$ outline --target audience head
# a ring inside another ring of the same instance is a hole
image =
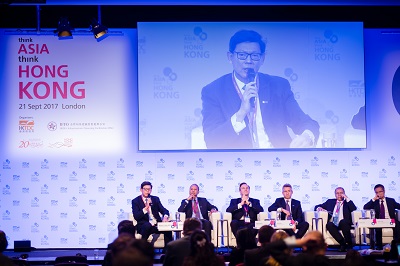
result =
[[[344,266],[360,266],[367,265],[366,260],[364,260],[364,259],[358,251],[351,249],[347,251],[345,258]]]
[[[268,243],[271,241],[271,237],[274,233],[275,232],[273,228],[272,227],[268,225],[265,225],[261,227],[258,232],[258,241],[261,245],[264,244]]]
[[[141,252],[145,257],[149,258],[153,263],[153,261],[155,254],[154,248],[152,244],[151,244],[147,241],[143,239],[135,239],[130,242],[130,246],[131,248],[135,248]]]
[[[324,255],[326,251],[327,245],[323,236],[321,232],[317,231],[309,231],[305,236],[305,238],[309,240],[303,245],[303,251],[307,253],[316,255],[319,254]]]
[[[190,235],[196,230],[202,230],[202,224],[200,220],[196,218],[189,218],[185,220],[183,226],[183,233],[185,236]]]
[[[6,251],[6,249],[8,245],[8,243],[5,232],[1,230],[0,231],[0,253],[2,253],[5,249]]]
[[[254,234],[254,231],[251,229],[246,227],[246,228],[239,229],[236,236],[237,246],[240,249],[251,249],[257,247],[256,242]]]
[[[283,230],[278,230],[276,231],[272,234],[271,239],[270,241],[273,242],[278,240],[282,240],[287,238],[288,237],[290,236]]]
[[[191,245],[191,256],[195,256],[195,255],[200,253],[204,254],[205,253],[209,253],[210,251],[214,252],[212,244],[210,243],[206,234],[206,233],[200,230],[195,230],[191,235],[190,241]]]
[[[143,255],[143,254],[139,249],[132,247],[127,247],[115,256],[112,263],[113,266],[133,266],[131,265],[140,266],[152,266],[153,264],[153,260],[148,257]]]
[[[142,266],[153,265],[153,261],[155,253],[152,245],[145,240],[141,239],[135,239],[131,234],[125,233],[121,233],[114,241],[112,244],[112,248],[108,251],[106,255],[108,259],[105,258],[105,265],[125,266],[132,265],[138,265]]]
[[[131,234],[134,238],[135,236],[135,226],[134,226],[132,221],[128,220],[122,220],[118,225],[118,235],[122,234],[120,233],[124,233]]]

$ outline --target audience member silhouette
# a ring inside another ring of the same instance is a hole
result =
[[[14,265],[12,260],[3,254],[3,251],[5,251],[8,245],[8,243],[6,235],[4,231],[0,230],[0,265],[3,266],[12,266]]]
[[[308,266],[312,265],[319,266],[326,266],[331,265],[328,258],[325,254],[327,246],[324,238],[321,232],[317,231],[311,231],[305,235],[302,239],[295,239],[291,237],[287,238],[283,240],[278,240],[267,244],[264,248],[268,252],[281,264],[287,266]],[[288,248],[292,248],[294,247],[301,247],[304,252],[295,256],[293,255],[289,256],[283,252]]]
[[[282,230],[277,230],[271,237],[270,241],[273,242],[279,240],[283,240],[289,237],[288,233],[286,231]],[[275,260],[275,258],[271,256],[269,256],[269,257],[265,264],[263,265],[270,266],[281,266],[282,264]],[[288,247],[289,248],[284,249],[283,252],[284,253],[289,256],[292,255],[293,251],[293,249]]]
[[[205,232],[198,230],[192,233],[190,240],[190,245],[191,249],[190,256],[186,257],[183,264],[185,266],[225,266],[224,259],[220,256],[215,254],[214,249],[214,244],[210,243],[207,236]]]
[[[247,266],[251,266],[264,265],[265,261],[265,258],[268,258],[269,254],[270,253],[266,254],[265,253],[262,248],[263,247],[268,243],[270,242],[271,237],[275,231],[272,227],[268,225],[264,225],[259,229],[258,234],[258,245],[260,246],[254,249],[246,250],[244,256],[244,264]]]
[[[232,249],[232,251],[229,258],[229,266],[234,266],[240,263],[244,263],[244,256],[245,250],[253,249],[257,247],[253,229],[251,229],[246,227],[238,230],[237,233],[236,239],[237,243],[237,247]]]
[[[168,243],[166,247],[166,251],[163,263],[164,266],[181,266],[185,258],[190,255],[191,250],[190,243],[190,237],[193,232],[197,230],[202,230],[202,223],[199,219],[195,218],[189,218],[184,221],[183,227],[183,233],[184,237]]]

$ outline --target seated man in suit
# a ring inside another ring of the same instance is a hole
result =
[[[368,202],[364,205],[363,210],[374,209],[376,214],[376,218],[381,219],[386,219],[390,218],[395,219],[395,226],[393,229],[393,237],[396,242],[400,241],[400,222],[396,219],[395,214],[395,209],[400,209],[400,204],[396,202],[394,198],[385,197],[385,189],[382,184],[378,184],[374,187],[375,197]],[[382,229],[380,228],[375,229],[376,249],[382,250]],[[371,247],[373,244],[371,241]]]
[[[185,258],[190,255],[191,249],[190,242],[190,238],[192,233],[197,230],[203,230],[199,219],[195,218],[188,218],[184,221],[183,228],[183,233],[184,237],[170,242],[166,247],[166,251],[164,260],[163,265],[166,266],[181,266]]]
[[[242,198],[231,199],[230,204],[226,210],[226,212],[232,213],[232,220],[230,225],[233,234],[237,237],[237,231],[241,228],[247,227],[252,229],[254,228],[258,213],[263,212],[263,207],[261,207],[259,199],[250,198],[249,196],[250,190],[250,186],[246,183],[242,182],[239,186],[239,191]]]
[[[161,203],[159,198],[155,196],[150,195],[152,190],[152,183],[146,181],[141,184],[141,188],[140,190],[142,194],[132,200],[132,207],[133,215],[137,223],[136,229],[139,234],[141,234],[143,239],[147,240],[150,235],[154,233],[160,233],[157,228],[157,222],[164,222],[168,221],[169,212]],[[165,247],[172,239],[172,231],[166,231],[161,233],[165,234],[164,235],[164,241]],[[163,218],[160,217],[160,212],[163,216]]]
[[[289,229],[285,230],[290,236],[295,235],[296,238],[302,238],[307,231],[309,227],[309,223],[304,220],[303,212],[300,201],[292,199],[293,190],[291,184],[284,184],[282,188],[282,193],[283,197],[277,198],[275,202],[268,208],[269,213],[273,211],[281,212],[281,220],[291,220],[295,221],[295,229],[293,230]]]
[[[337,187],[335,190],[335,199],[328,199],[325,203],[321,204],[315,206],[314,210],[321,211],[328,211],[328,221],[325,227],[332,236],[340,245],[340,251],[345,253],[346,249],[346,243],[348,248],[352,248],[353,246],[351,233],[352,219],[351,213],[358,208],[355,205],[348,197],[345,193],[345,190],[341,187]],[[343,235],[339,232],[340,229],[342,231]]]
[[[186,214],[186,218],[194,217],[200,219],[202,223],[202,226],[210,241],[211,241],[211,233],[212,225],[209,220],[208,211],[213,212],[218,211],[217,207],[209,203],[206,198],[198,197],[199,192],[199,188],[197,184],[192,184],[189,191],[189,195],[187,199],[182,200],[180,207],[178,208],[178,212],[183,212]]]

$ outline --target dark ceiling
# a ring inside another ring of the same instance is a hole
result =
[[[110,28],[135,28],[138,21],[363,21],[366,28],[400,28],[399,18],[400,6],[374,6],[370,5],[366,6],[354,5],[339,6],[293,5],[230,6],[226,5],[219,6],[193,5],[188,6],[174,5],[157,6],[153,5],[104,5],[100,7],[102,24]],[[0,28],[37,28],[37,6],[40,11],[40,28],[55,28],[60,17],[65,16],[69,18],[71,25],[75,28],[88,28],[92,19],[98,17],[98,5],[92,5],[8,5],[2,4],[0,8]]]

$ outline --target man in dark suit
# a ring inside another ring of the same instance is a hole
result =
[[[202,88],[202,107],[204,140],[208,149],[220,149],[233,148],[238,149],[261,148],[296,148],[313,147],[319,138],[319,124],[303,112],[295,98],[288,81],[284,78],[265,74],[258,72],[264,62],[266,45],[259,33],[251,30],[242,30],[237,32],[231,37],[227,57],[233,68],[233,72],[225,75]],[[291,128],[296,135],[293,139],[289,135],[287,127]]]
[[[143,239],[147,240],[150,235],[154,233],[160,233],[157,228],[157,222],[164,222],[168,221],[169,212],[161,203],[159,198],[155,196],[150,195],[152,190],[152,183],[146,181],[141,184],[141,188],[140,190],[142,194],[132,200],[132,207],[133,215],[137,223],[136,228],[138,233],[141,234]],[[162,232],[164,235],[164,243],[165,245],[172,240],[172,232],[168,231]],[[161,219],[160,213],[164,216]]]
[[[188,218],[184,221],[183,228],[183,233],[184,237],[168,243],[166,247],[166,251],[165,256],[163,263],[164,266],[181,266],[185,258],[190,255],[191,250],[190,241],[190,237],[193,232],[197,230],[202,230],[202,228],[200,220],[196,218]]]
[[[210,203],[208,201],[206,198],[198,197],[199,192],[199,188],[197,184],[192,184],[189,191],[189,195],[187,199],[182,200],[180,207],[178,208],[178,212],[183,212],[186,214],[186,218],[194,217],[199,219],[202,223],[202,227],[211,242],[211,233],[212,225],[209,219],[208,211],[213,212],[218,211],[218,208]]]
[[[271,237],[275,231],[272,227],[268,225],[264,225],[259,229],[258,234],[258,239],[259,247],[254,249],[245,250],[244,257],[244,265],[247,266],[258,266],[265,265],[266,259],[267,259],[269,255],[268,251],[267,253],[262,249],[266,244],[270,243]]]
[[[387,218],[395,219],[395,226],[393,229],[393,237],[396,242],[400,241],[400,222],[396,219],[395,214],[395,209],[400,209],[400,204],[396,202],[394,198],[385,197],[385,187],[381,184],[377,184],[374,188],[375,193],[375,197],[365,204],[363,208],[364,210],[375,209],[375,217],[379,219],[389,219]],[[382,229],[380,228],[375,229],[376,249],[382,250]],[[373,242],[371,240],[371,246],[373,246]]]
[[[258,213],[263,211],[263,210],[258,199],[250,198],[249,196],[250,190],[250,186],[246,183],[241,183],[239,187],[241,198],[231,199],[230,204],[226,210],[226,212],[232,213],[232,220],[230,225],[233,234],[237,237],[237,231],[241,228],[247,227],[252,229],[254,228]]]
[[[295,223],[295,229],[293,230],[289,229],[285,230],[290,236],[295,235],[296,238],[302,238],[307,231],[309,227],[309,223],[305,221],[300,201],[292,199],[293,190],[291,184],[284,184],[282,188],[282,193],[283,197],[277,199],[268,209],[269,212],[276,211],[281,213],[281,220],[293,220]]]
[[[315,206],[314,210],[321,211],[328,211],[328,221],[325,227],[332,236],[340,245],[340,251],[345,252],[347,247],[352,248],[353,246],[351,233],[352,219],[351,212],[357,209],[354,203],[348,197],[345,193],[345,190],[341,187],[337,187],[335,190],[335,199],[328,199],[325,203],[321,204]],[[344,236],[339,232],[340,229]]]

